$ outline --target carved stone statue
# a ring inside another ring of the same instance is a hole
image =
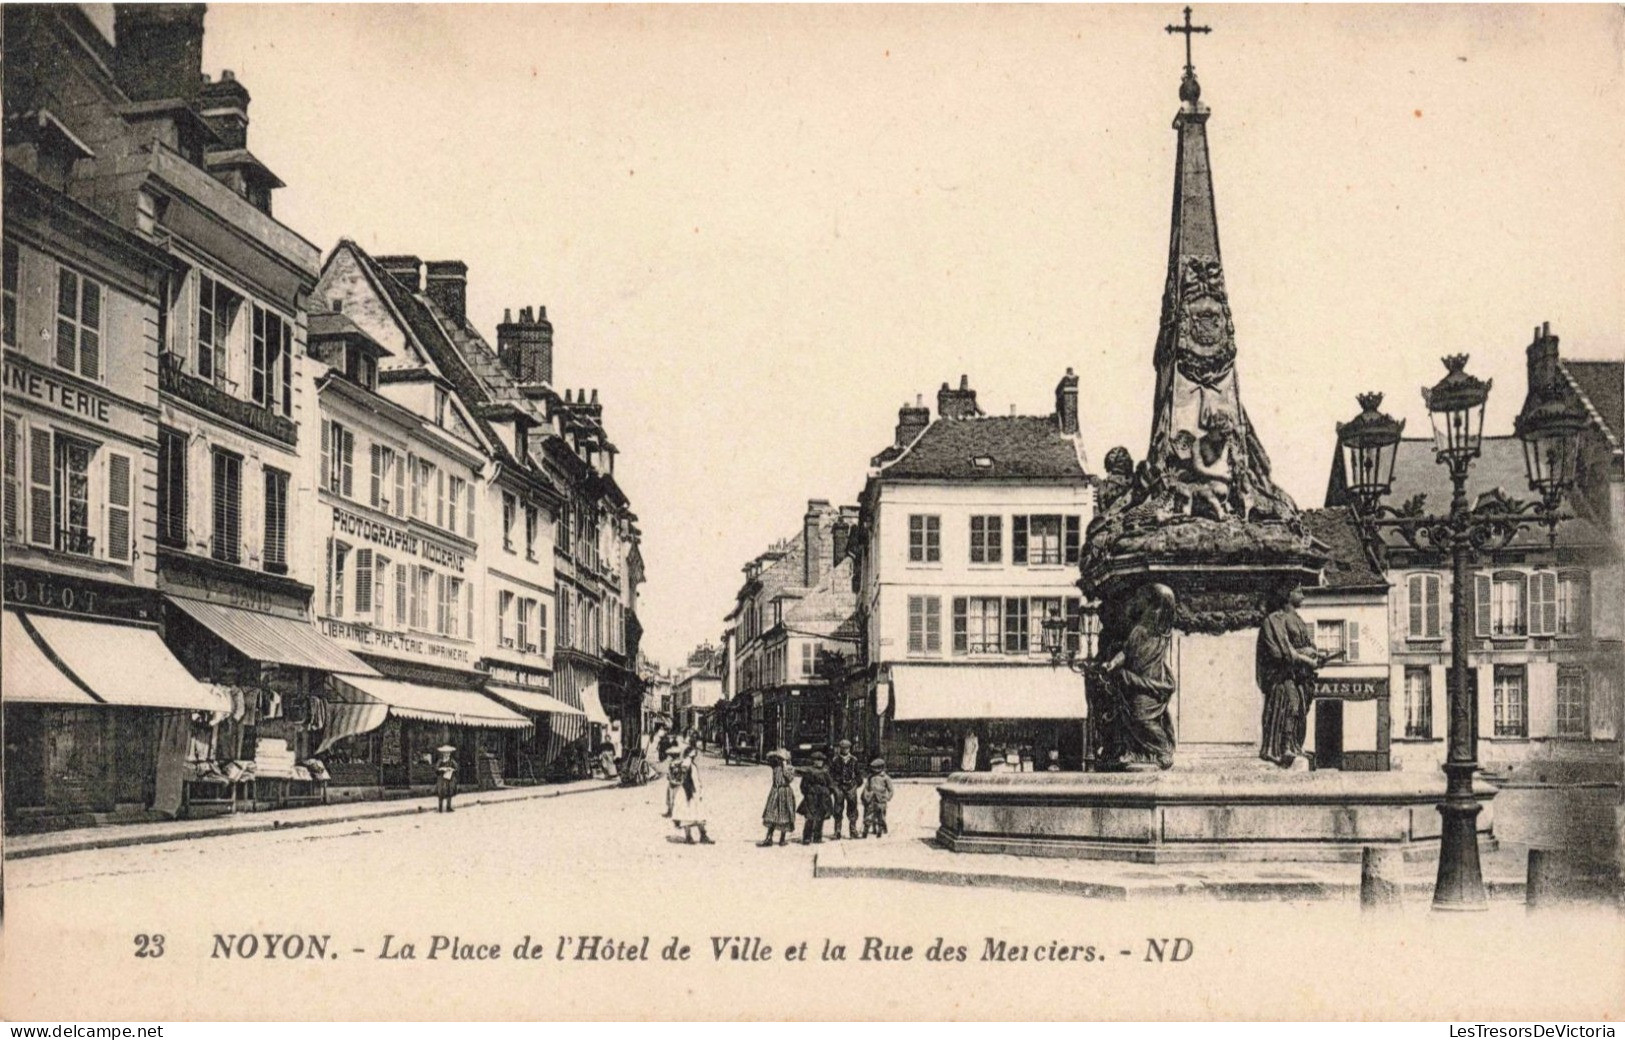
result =
[[[1315,651],[1312,633],[1297,611],[1304,598],[1302,591],[1295,588],[1264,619],[1259,630],[1256,654],[1256,679],[1264,698],[1260,758],[1288,769],[1306,756],[1303,749],[1307,716],[1313,697],[1313,685],[1317,670],[1331,658]]]
[[[1175,608],[1174,592],[1162,584],[1145,585],[1135,594],[1109,632],[1104,632],[1100,657],[1089,675],[1088,690],[1095,767],[1102,771],[1130,771],[1172,767],[1175,740],[1168,708],[1177,686],[1168,662]]]
[[[1117,446],[1108,451],[1104,460],[1105,473],[1100,486],[1098,495],[1099,507],[1102,511],[1110,509],[1133,490],[1135,466],[1129,451],[1125,447]]]

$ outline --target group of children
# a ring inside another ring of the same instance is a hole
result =
[[[782,748],[769,753],[772,766],[772,783],[763,813],[766,835],[759,847],[772,847],[777,832],[780,847],[786,844],[797,814],[804,817],[801,844],[822,843],[825,819],[834,818],[834,839],[840,839],[842,815],[848,818],[849,837],[883,836],[887,833],[886,809],[895,792],[882,757],[871,760],[867,778],[862,777],[856,760],[850,753],[851,742],[843,740],[833,764],[822,751],[812,753],[811,765],[799,772],[801,799],[797,804],[792,786],[799,773],[791,764],[790,752]],[[858,829],[857,811],[860,801],[863,809],[862,834]]]

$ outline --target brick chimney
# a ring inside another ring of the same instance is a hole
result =
[[[426,265],[426,295],[448,315],[460,324],[466,321],[467,265],[460,261],[450,260],[446,261],[429,261]]]
[[[899,410],[895,438],[895,447],[904,448],[914,440],[930,423],[930,411],[923,403],[923,396],[917,396],[916,403],[912,406],[905,403]]]
[[[1079,433],[1078,398],[1078,385],[1079,381],[1072,368],[1068,367],[1065,374],[1057,385],[1055,393],[1055,413],[1060,433],[1073,437]]]
[[[420,292],[422,288],[421,275],[422,262],[420,258],[410,255],[388,255],[375,258],[378,265],[390,276],[414,293]]]
[[[245,87],[236,79],[233,70],[223,70],[219,81],[210,81],[205,77],[200,89],[199,104],[200,114],[220,139],[222,147],[228,149],[246,149],[247,113],[251,98]]]
[[[132,101],[178,98],[191,102],[197,100],[202,84],[202,49],[206,4],[114,4],[114,73],[118,85]]]
[[[529,307],[520,308],[518,322],[513,321],[511,311],[505,310],[503,322],[497,326],[498,356],[511,375],[521,384],[551,384],[553,376],[553,329],[546,316],[545,306],[538,306],[534,311]]]
[[[822,577],[826,549],[823,538],[823,519],[830,510],[829,500],[813,499],[808,501],[807,511],[804,518],[804,564],[803,585],[810,587],[817,585]]]
[[[972,418],[982,414],[976,402],[976,392],[968,387],[968,376],[962,374],[958,390],[951,389],[945,381],[938,393],[938,415],[944,419],[963,419]]]

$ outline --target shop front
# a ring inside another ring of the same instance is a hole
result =
[[[876,707],[881,729],[881,748],[890,769],[897,774],[938,775],[958,771],[1020,771],[1081,770],[1083,761],[1086,700],[1082,682],[1071,671],[1038,666],[963,665],[893,665],[889,682],[879,683]]]
[[[281,576],[264,575],[193,556],[165,551],[161,556],[160,588],[165,594],[165,634],[171,648],[192,674],[218,688],[229,702],[207,731],[196,733],[188,757],[187,810],[195,816],[212,811],[275,807],[326,800],[328,774],[315,749],[331,709],[325,694],[329,674],[374,675],[378,673],[353,654],[322,637],[307,617],[311,587]]]
[[[505,774],[509,783],[527,785],[545,782],[549,779],[549,751],[555,733],[582,726],[586,712],[552,696],[551,676],[547,673],[486,661],[488,677],[484,692],[531,719],[533,730],[509,740]]]
[[[787,749],[798,764],[808,760],[814,751],[830,752],[836,743],[841,711],[834,690],[826,685],[772,687],[762,692],[762,736],[766,743],[759,746],[765,751],[781,748]]]
[[[156,599],[150,590],[7,564],[5,571],[6,610],[0,612],[5,740],[5,811],[8,830],[70,825],[110,817],[139,818],[150,811],[172,818],[181,811],[185,763],[194,730],[229,707],[229,699],[220,691],[194,680],[165,646],[156,626]]]
[[[505,764],[514,758],[513,745],[528,738],[534,723],[480,691],[483,674],[404,665],[392,659],[372,658],[383,676],[334,675],[329,682],[333,710],[319,746],[332,763],[329,767],[337,797],[386,797],[426,793],[433,787],[439,747],[450,746],[458,766],[458,782],[466,789],[488,789],[505,786]]]

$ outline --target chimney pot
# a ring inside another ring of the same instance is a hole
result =
[[[1075,436],[1079,433],[1078,392],[1079,379],[1070,366],[1057,385],[1055,392],[1055,414],[1059,431],[1065,436]]]
[[[422,287],[421,276],[422,260],[416,256],[410,255],[388,255],[375,258],[378,264],[385,272],[414,293],[421,291]]]
[[[132,101],[178,98],[190,102],[195,102],[205,81],[201,70],[205,4],[114,4],[114,59],[115,79]]]

